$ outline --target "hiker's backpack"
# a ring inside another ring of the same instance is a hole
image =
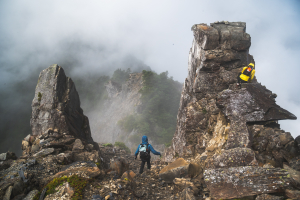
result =
[[[149,159],[150,157],[150,150],[148,148],[148,144],[140,144],[139,151],[141,160],[142,159]]]
[[[252,70],[253,70],[251,66],[250,68],[249,66],[244,70],[243,74],[250,77]]]

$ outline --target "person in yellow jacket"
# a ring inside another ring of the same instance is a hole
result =
[[[254,69],[255,67],[253,63],[250,63],[248,66],[244,67],[242,71],[239,74],[237,78],[237,83],[238,87],[241,83],[248,83],[252,81],[254,77],[255,73],[255,69]]]

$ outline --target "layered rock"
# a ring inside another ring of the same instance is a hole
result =
[[[209,25],[199,24],[193,26],[194,39],[189,53],[188,76],[185,81],[180,103],[177,119],[177,128],[170,147],[165,152],[165,161],[172,162],[178,157],[182,157],[187,161],[199,164],[204,170],[204,178],[213,198],[239,198],[247,195],[256,195],[266,193],[283,192],[290,184],[271,188],[277,180],[284,175],[277,176],[282,169],[278,168],[264,172],[263,166],[282,167],[284,162],[289,163],[291,167],[296,165],[299,153],[298,143],[292,138],[290,134],[280,130],[277,120],[288,119],[296,119],[296,116],[279,106],[275,102],[276,95],[256,81],[255,77],[251,83],[242,84],[241,88],[236,87],[238,73],[251,62],[255,63],[253,57],[248,53],[252,38],[246,32],[246,24],[242,22],[216,22]],[[254,179],[243,177],[242,172],[247,172],[251,177],[260,172],[265,175]],[[242,185],[248,183],[250,179],[253,181],[253,188]],[[236,177],[232,184],[227,177]],[[274,177],[268,182],[262,182],[269,177]],[[240,183],[235,182],[242,178]],[[285,173],[285,177],[290,176]],[[264,184],[254,184],[259,182]]]

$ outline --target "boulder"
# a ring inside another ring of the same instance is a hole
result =
[[[129,165],[127,161],[123,158],[118,157],[116,158],[117,157],[110,159],[110,168],[112,171],[116,171],[118,175],[118,176],[122,176],[124,172],[128,171],[129,167]]]
[[[84,149],[84,145],[83,145],[81,140],[80,139],[76,139],[73,145],[73,150],[72,148],[73,152],[75,150],[83,150]]]
[[[1,153],[0,156],[0,161],[5,161],[10,159],[15,160],[17,159],[17,155],[16,157],[15,153],[9,151],[5,153]]]
[[[69,164],[72,160],[72,153],[70,152],[63,152],[65,153],[61,153],[56,156],[56,161],[61,164]]]
[[[207,163],[206,167],[207,169],[212,168],[225,168],[241,166],[257,166],[258,164],[256,160],[254,151],[252,149],[248,148],[234,148],[232,149],[226,150],[222,150],[220,154],[215,154]]]
[[[293,190],[287,189],[286,191],[285,189],[285,194],[288,198],[293,199],[300,199],[300,191],[298,190]]]
[[[52,175],[51,180],[55,178],[63,176],[67,176],[78,175],[79,177],[86,178],[92,178],[97,176],[101,174],[100,170],[99,169],[95,163],[93,162],[77,161],[61,169],[61,171],[57,173],[53,176]]]
[[[124,172],[122,176],[121,177],[122,180],[126,179],[131,180],[133,180],[136,175],[132,170],[131,170]]]
[[[82,152],[80,153],[76,152],[72,152],[72,157],[73,161],[89,161],[98,162],[99,158],[99,156],[98,151],[93,150],[95,151],[91,152]]]
[[[289,165],[294,169],[298,171],[300,171],[300,156],[296,156],[298,157],[295,157],[289,161]]]
[[[3,200],[10,200],[11,195],[13,187],[14,186],[9,186],[6,191],[4,196]]]
[[[16,181],[13,186],[12,193],[12,197],[14,197],[22,193],[25,187],[24,183],[22,182],[24,181],[18,180],[20,181]]]
[[[190,178],[175,178],[173,181],[173,183],[181,188],[188,188],[192,189],[194,195],[197,195],[199,191],[199,189],[195,186],[193,182],[192,183]]]
[[[283,168],[289,173],[291,177],[294,181],[294,185],[299,187],[300,190],[300,171],[298,171],[292,168],[285,164],[283,164]]]
[[[222,198],[228,199],[235,198],[240,198],[245,196],[249,196],[263,194],[279,192],[284,192],[284,190],[290,187],[292,180],[291,176],[286,170],[278,168],[266,168],[251,166],[246,166],[244,167],[237,167],[212,169],[205,170],[204,175],[204,179],[212,197],[217,199]]]
[[[181,192],[179,200],[196,200],[195,196],[194,195],[194,191],[188,187],[186,188]]]
[[[43,149],[32,156],[36,157],[42,157],[50,154],[54,152],[54,148],[45,148],[47,149]]]
[[[30,191],[24,199],[25,200],[33,200],[33,199],[35,196],[39,191],[37,190],[33,190],[31,191]]]
[[[201,173],[202,173],[202,168],[198,165],[193,163],[189,163],[182,158],[178,158],[177,160],[171,163],[162,169],[159,173],[160,178],[164,180],[165,182],[170,183],[176,178],[191,178],[196,176]]]

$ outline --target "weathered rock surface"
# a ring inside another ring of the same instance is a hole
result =
[[[44,145],[51,147],[61,147],[70,142],[65,140],[69,137],[79,138],[87,143],[93,143],[90,130],[88,118],[84,115],[82,110],[80,107],[80,100],[73,81],[65,75],[64,70],[56,64],[44,70],[40,74],[36,88],[35,95],[32,104],[32,115],[30,123],[32,128],[32,134],[23,139],[22,143],[23,155],[26,155],[38,151]]]
[[[256,160],[254,151],[248,148],[235,148],[233,149],[225,150],[221,151],[221,154],[216,154],[209,160],[207,162],[206,168],[227,168],[237,166],[258,166],[258,162]]]
[[[122,176],[123,173],[127,171],[128,171],[129,167],[129,165],[127,161],[123,158],[117,157],[110,159],[110,167],[112,171],[117,171],[115,172],[119,175],[117,176]]]
[[[251,84],[242,84],[242,89],[238,90],[225,90],[219,93],[217,97],[217,104],[225,115],[230,120],[231,124],[228,135],[227,143],[225,148],[228,149],[239,147],[251,147],[251,140],[250,135],[248,131],[246,123],[251,122],[270,121],[284,119],[297,119],[294,115],[287,111],[279,107],[271,97],[272,92],[268,90],[258,83],[253,83]]]
[[[288,198],[295,199],[300,199],[300,191],[298,190],[291,190],[287,189],[286,191],[285,189],[285,193]]]
[[[160,171],[159,175],[161,179],[168,183],[172,182],[175,178],[183,178],[183,177],[187,178],[191,178],[196,176],[202,173],[202,168],[198,165],[193,163],[189,163],[184,160],[183,158],[180,158],[175,161],[171,163]]]
[[[8,152],[0,154],[0,161],[5,161],[11,159],[12,160],[16,160],[17,158],[17,157],[13,152],[9,152],[8,150]]]
[[[259,195],[254,199],[257,200],[283,200],[286,199],[282,196],[278,196],[266,194],[261,194],[263,195]]]
[[[253,58],[249,53],[249,48],[251,44],[251,37],[246,32],[246,24],[242,22],[231,22],[223,21],[213,23],[209,25],[203,24],[197,24],[192,27],[194,38],[189,54],[188,69],[188,76],[185,81],[177,117],[177,127],[171,145],[165,152],[164,161],[171,162],[181,157],[190,163],[196,163],[206,170],[206,176],[204,180],[210,191],[202,191],[206,194],[210,192],[212,198],[239,198],[249,196],[253,199],[255,195],[266,193],[283,192],[287,187],[298,187],[293,184],[279,185],[280,173],[286,173],[286,171],[281,172],[284,162],[294,169],[299,170],[300,160],[298,156],[300,152],[299,140],[293,138],[290,133],[281,130],[277,121],[285,119],[297,119],[293,114],[282,108],[275,103],[276,95],[256,81],[255,76],[251,83],[242,84],[241,88],[236,87],[237,77],[240,71],[250,63],[255,63]],[[262,173],[262,179],[258,178],[257,172]],[[212,170],[215,174],[208,174],[207,170]],[[250,173],[253,177],[247,175],[246,167]],[[253,184],[246,186],[251,179]],[[279,180],[275,185],[273,181]],[[260,67],[258,63],[256,70]]]
[[[207,185],[210,191],[212,197],[217,199],[222,198],[228,199],[261,194],[270,193],[283,192],[286,188],[290,187],[292,181],[291,176],[286,170],[278,168],[273,168],[267,169],[267,168],[248,166],[243,167],[234,167],[222,169],[223,168],[215,169],[211,169],[205,170],[204,174],[204,178]]]
[[[38,195],[38,190],[33,190],[31,191],[30,191],[24,199],[25,200],[33,200],[34,197],[37,193]]]

